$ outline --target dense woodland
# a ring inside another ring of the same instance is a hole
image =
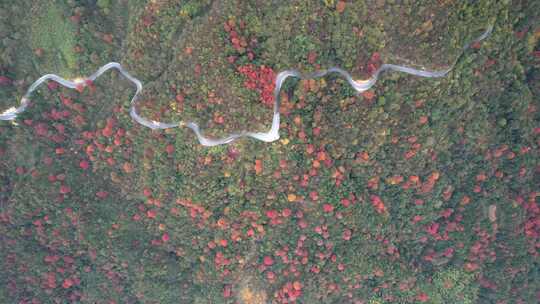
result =
[[[146,117],[162,121],[197,121],[209,136],[217,137],[241,130],[266,131],[271,123],[275,75],[291,67],[308,73],[338,65],[359,79],[366,79],[384,62],[434,70],[446,69],[459,57],[455,67],[445,78],[429,79],[393,72],[384,73],[372,89],[359,95],[336,74],[313,80],[287,80],[281,94],[281,139],[270,144],[244,138],[231,144],[209,148],[201,146],[190,129],[182,128],[156,132],[135,123],[128,114],[134,88],[116,72],[107,73],[83,90],[69,90],[51,81],[32,96],[31,106],[13,122],[0,121],[0,303],[364,303],[537,303],[540,298],[540,21],[540,2],[523,0],[433,1],[253,0],[84,0],[16,1],[0,0],[0,111],[16,105],[31,84],[43,74],[54,73],[66,78],[87,77],[109,61],[117,61],[145,84],[138,110]],[[493,24],[493,34],[463,52],[463,47],[483,32]]]

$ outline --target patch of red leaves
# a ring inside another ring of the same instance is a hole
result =
[[[287,282],[280,290],[276,292],[275,297],[282,303],[289,303],[296,302],[298,298],[302,295],[302,287],[303,287],[301,283],[297,281],[293,281],[295,282]]]
[[[229,41],[232,45],[236,52],[241,55],[247,55],[247,59],[250,61],[254,60],[255,56],[254,48],[256,47],[258,42],[256,37],[251,37],[245,32],[246,26],[245,21],[240,21],[236,24],[235,20],[229,19],[224,25],[224,29],[229,35]],[[236,56],[229,56],[228,60],[231,64],[235,62],[237,58]]]
[[[263,66],[256,66],[252,64],[248,64],[246,65],[240,66],[237,68],[238,72],[239,72],[247,78],[244,83],[245,87],[251,90],[254,90],[258,92],[260,96],[260,100],[263,104],[271,107],[274,103],[274,98],[273,94],[275,86],[275,83],[274,83],[276,75],[274,71],[269,67]]]
[[[0,86],[7,86],[12,84],[12,80],[9,78],[5,76],[0,76]]]
[[[376,195],[371,195],[370,197],[371,203],[375,209],[377,213],[382,214],[387,212],[386,205],[385,207],[384,203],[380,197]]]

